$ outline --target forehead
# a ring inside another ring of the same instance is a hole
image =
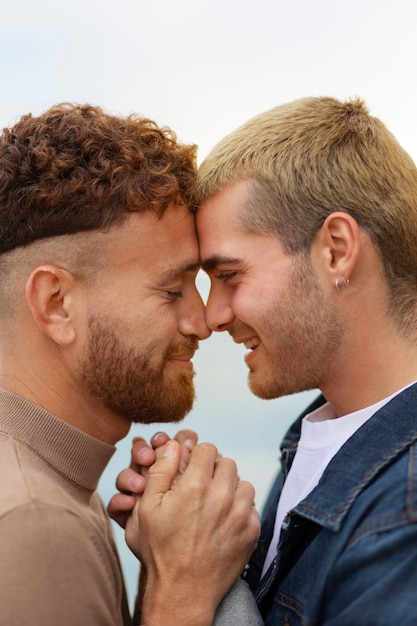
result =
[[[208,272],[221,267],[232,266],[236,269],[245,269],[245,272],[259,270],[268,273],[274,268],[281,267],[282,263],[286,264],[290,256],[285,250],[276,234],[250,231],[242,222],[241,216],[245,209],[248,193],[252,193],[250,183],[246,181],[241,181],[221,192],[205,200],[197,210],[196,222],[200,251],[200,257],[202,268]]]
[[[197,210],[196,217],[197,232],[200,248],[200,254],[203,264],[209,258],[216,256],[230,256],[232,249],[243,246],[245,241],[255,236],[243,228],[240,217],[247,198],[249,184],[245,181],[241,181],[205,200]]]
[[[198,243],[195,230],[195,221],[194,216],[186,206],[170,205],[166,210],[162,217],[151,211],[143,213],[131,213],[122,225],[113,229],[106,236],[106,247],[110,264],[115,268],[133,266],[151,275],[172,274],[196,267],[199,263],[199,256]]]

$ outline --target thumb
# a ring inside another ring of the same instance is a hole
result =
[[[181,458],[181,447],[179,443],[173,440],[169,440],[165,445],[157,449],[156,454],[157,458],[155,462],[149,469],[147,484],[145,491],[144,498],[159,496],[163,496],[170,489],[179,469]]]

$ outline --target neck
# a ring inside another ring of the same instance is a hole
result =
[[[335,364],[333,364],[332,371],[328,377],[328,381],[324,381],[320,388],[324,396],[334,407],[339,417],[369,406],[389,396],[417,380],[417,348],[413,346],[411,340],[406,341],[393,331],[387,333],[385,328],[381,333],[375,326],[372,333],[356,331],[356,338],[351,335]]]
[[[89,435],[99,440],[112,445],[127,435],[131,424],[125,419],[112,413],[106,409],[97,401],[88,397],[83,397],[76,385],[70,384],[62,379],[57,382],[57,372],[53,377],[50,371],[47,377],[43,377],[41,371],[32,376],[33,372],[25,372],[24,377],[16,372],[0,372],[0,387],[16,394],[47,410],[68,423]],[[55,381],[50,380],[55,377]]]

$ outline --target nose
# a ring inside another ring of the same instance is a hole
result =
[[[194,336],[201,340],[207,339],[211,335],[211,331],[206,323],[205,308],[203,301],[196,288],[191,301],[188,301],[186,309],[180,317],[178,323],[178,328],[182,335],[187,336]]]
[[[220,332],[228,330],[232,324],[235,318],[232,307],[230,305],[227,300],[223,299],[211,288],[206,306],[206,321],[210,330],[216,332]]]

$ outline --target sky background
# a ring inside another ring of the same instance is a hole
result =
[[[273,106],[305,96],[329,95],[344,99],[360,95],[366,101],[372,113],[383,120],[413,158],[417,160],[417,39],[416,35],[417,7],[415,0],[256,0],[119,0],[115,2],[108,0],[2,0],[0,11],[0,128],[13,124],[23,113],[39,113],[59,102],[89,102],[117,114],[139,113],[173,129],[182,141],[197,143],[200,161],[222,137],[253,116]],[[277,467],[279,441],[290,423],[315,395],[315,391],[273,401],[260,401],[247,390],[243,348],[233,344],[229,338],[220,334],[201,344],[194,361],[197,371],[197,405],[182,424],[200,432],[200,440],[214,441],[223,454],[237,459],[241,477],[254,482],[260,508]],[[134,426],[128,438],[120,444],[100,483],[100,492],[106,502],[112,494],[116,473],[129,462],[130,439],[135,435],[150,436],[158,427]],[[124,546],[122,533],[115,529],[131,601],[136,584],[137,562]],[[208,282],[203,276],[198,280],[203,292],[207,293]],[[174,434],[175,426],[164,429]]]

